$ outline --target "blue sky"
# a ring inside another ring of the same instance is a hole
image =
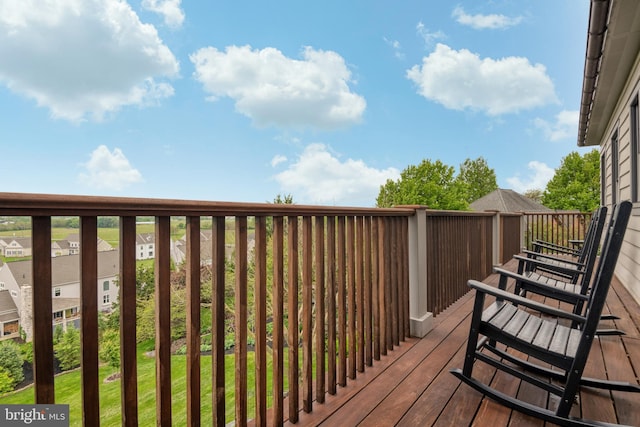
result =
[[[544,187],[563,157],[572,151],[584,152],[576,146],[577,128],[589,6],[587,0],[395,1],[364,0],[308,2],[302,1],[58,0],[0,0],[0,146],[2,154],[2,191],[253,202],[272,201],[277,194],[291,194],[296,203],[374,207],[380,185],[424,159],[439,160],[456,168],[467,158],[484,157],[496,173],[499,187],[521,191]]]

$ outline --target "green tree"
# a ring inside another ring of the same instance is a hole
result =
[[[524,196],[538,203],[542,203],[543,191],[539,189],[531,189],[524,192]]]
[[[60,364],[60,367],[63,371],[72,369],[80,366],[81,357],[80,334],[79,330],[70,326],[62,335],[59,341],[54,346],[55,355]]]
[[[24,379],[23,366],[23,359],[18,344],[12,341],[4,341],[0,343],[0,370],[6,373],[9,378],[9,385],[11,390]]]
[[[562,159],[560,167],[556,169],[554,177],[548,183],[542,197],[542,203],[549,208],[561,210],[578,210],[582,212],[589,212],[595,210],[600,204],[599,151],[595,149],[581,156],[578,152],[572,152]]]
[[[464,189],[466,203],[471,203],[499,188],[498,187],[496,176],[494,169],[490,168],[483,157],[479,157],[475,160],[467,159],[460,165],[457,179],[460,181],[460,184]]]
[[[291,194],[281,195],[279,192],[274,199],[272,203],[277,204],[294,204],[293,196]]]
[[[103,333],[100,345],[99,356],[102,361],[117,369],[120,369],[120,344],[119,331],[116,329],[108,329]]]
[[[438,160],[434,162],[426,158],[418,165],[410,165],[401,172],[401,177],[397,181],[389,180],[381,187],[376,201],[378,207],[388,207],[400,205],[425,205],[432,209],[455,210],[463,210],[468,208],[468,204],[465,199],[465,190],[461,182],[454,177],[455,171],[453,167],[445,164]]]
[[[0,394],[5,393],[12,391],[14,387],[13,384],[13,380],[8,370],[0,366]]]

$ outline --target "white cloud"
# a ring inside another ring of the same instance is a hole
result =
[[[541,129],[544,133],[547,139],[551,141],[557,141],[566,139],[572,137],[576,138],[578,130],[579,114],[579,110],[568,111],[570,110],[564,110],[556,115],[554,123],[550,123],[537,117],[534,121],[535,126]]]
[[[531,174],[522,179],[519,174],[513,177],[507,178],[506,180],[513,190],[520,193],[524,193],[528,190],[537,189],[544,190],[547,184],[553,177],[556,171],[540,161],[532,161],[528,163],[527,167]]]
[[[86,173],[79,173],[79,181],[88,186],[93,188],[119,191],[130,185],[143,181],[142,176],[138,169],[133,168],[123,153],[119,148],[115,148],[112,153],[105,145],[100,145],[91,154],[90,160],[82,166],[86,169]]]
[[[276,155],[272,158],[271,162],[271,166],[274,167],[275,167],[280,164],[287,161],[287,157],[282,155]]]
[[[407,77],[418,86],[418,93],[424,97],[439,103],[449,109],[482,111],[491,116],[517,112],[521,110],[530,109],[557,101],[553,84],[543,65],[539,64],[532,65],[525,57],[509,57],[498,59],[482,58],[466,49],[457,51],[444,44],[438,44],[433,52],[424,58],[421,66],[416,65],[407,71]]]
[[[426,28],[422,22],[419,22],[416,26],[416,30],[419,36],[423,39],[425,44],[428,48],[432,47],[437,40],[441,40],[446,38],[446,35],[441,31],[430,31]]]
[[[357,206],[373,206],[381,185],[385,183],[387,179],[398,179],[401,173],[393,167],[381,170],[367,166],[362,160],[349,159],[342,161],[331,153],[324,144],[310,144],[292,165],[287,170],[275,175],[275,180],[279,182],[284,192],[293,194],[296,201],[300,198],[302,203],[323,204],[333,204]]]
[[[383,39],[387,45],[391,47],[392,48],[394,52],[394,56],[398,59],[404,59],[405,57],[404,53],[402,52],[402,48],[400,43],[398,40],[394,40],[388,39],[384,36]]]
[[[37,104],[50,109],[52,116],[78,122],[90,116],[97,120],[128,105],[148,106],[174,94],[171,84],[155,81],[158,76],[174,77],[179,73],[179,64],[167,46],[163,44],[153,26],[142,23],[127,2],[116,0],[22,0],[10,2],[0,2],[0,83],[4,83],[14,92],[36,100]]]
[[[165,24],[171,28],[174,29],[181,27],[184,21],[185,17],[184,13],[180,7],[181,3],[181,0],[142,0],[142,7],[146,9],[159,14],[163,16]]]
[[[484,15],[480,14],[472,15],[467,14],[462,7],[458,6],[453,10],[452,15],[458,23],[469,26],[475,29],[502,29],[517,25],[522,21],[522,16],[514,17],[509,17],[499,14],[494,14]]]
[[[269,47],[261,50],[253,49],[249,46],[228,46],[223,52],[211,47],[200,49],[189,57],[196,67],[195,77],[202,85],[212,100],[225,96],[234,99],[237,111],[251,118],[257,126],[273,125],[281,127],[330,129],[358,123],[361,119],[366,106],[365,98],[352,92],[348,84],[352,81],[351,74],[342,57],[335,52],[316,50],[310,47],[305,48],[302,60],[288,58],[277,49]]]

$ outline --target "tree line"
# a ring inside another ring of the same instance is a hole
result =
[[[457,174],[455,168],[438,160],[424,159],[419,164],[406,166],[397,180],[388,180],[381,186],[376,201],[376,207],[389,207],[403,205],[424,205],[432,209],[449,210],[468,210],[470,203],[498,189],[495,171],[482,156],[474,160],[468,158],[459,166]],[[551,209],[562,210],[578,210],[582,212],[591,212],[600,205],[600,181],[599,152],[595,149],[582,155],[577,152],[572,152],[563,158],[553,177],[547,184],[545,189],[529,189],[524,195]]]

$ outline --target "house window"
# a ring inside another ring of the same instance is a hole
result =
[[[56,311],[58,312],[54,312],[53,315],[54,320],[58,319],[62,319],[63,317],[63,311]]]
[[[5,288],[5,284],[4,282],[0,282],[0,290],[4,290]]]
[[[631,140],[631,151],[630,155],[631,159],[631,194],[632,202],[640,201],[639,188],[640,184],[638,181],[640,178],[640,174],[638,170],[640,152],[639,151],[639,142],[640,132],[639,128],[640,122],[638,103],[638,96],[636,95],[631,104],[630,112]]]
[[[104,281],[103,284],[103,291],[105,292],[109,291],[109,281]]]
[[[11,290],[10,293],[12,297],[17,298],[18,294],[17,291],[13,290]]]
[[[619,180],[618,172],[619,168],[618,161],[618,134],[617,129],[613,135],[611,141],[611,170],[612,180],[611,184],[612,204],[616,204],[618,200]]]
[[[54,288],[54,296],[56,297],[60,297],[61,295],[61,289],[59,287],[55,287],[57,288]]]
[[[601,188],[601,195],[600,193],[601,201],[601,205],[606,205],[606,160],[605,153],[601,154],[600,162],[600,166]]]
[[[105,305],[110,303],[110,295],[108,294],[104,294],[103,297],[103,304],[105,304]]]
[[[149,251],[148,255],[151,259],[153,256],[153,251],[151,251],[153,250]]]

